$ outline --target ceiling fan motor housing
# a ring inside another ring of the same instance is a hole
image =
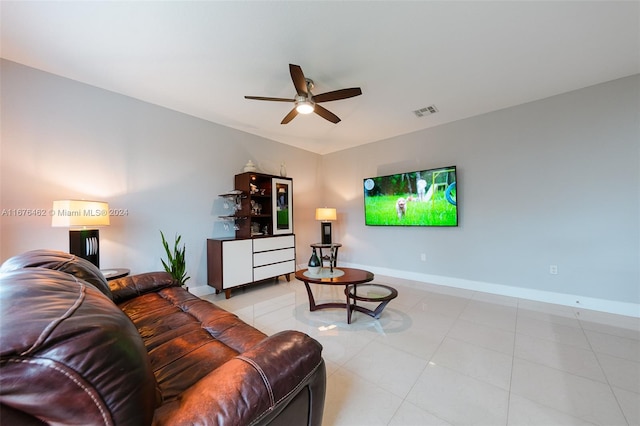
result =
[[[311,95],[310,91],[315,87],[314,84],[313,80],[308,78],[305,78],[306,84],[307,84],[307,88],[309,93],[309,95]]]

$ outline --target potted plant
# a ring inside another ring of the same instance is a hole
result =
[[[183,244],[182,248],[179,247],[181,236],[176,234],[173,250],[171,250],[168,243],[165,238],[164,234],[160,231],[164,248],[167,255],[167,262],[163,259],[161,259],[165,271],[169,272],[174,279],[180,283],[180,285],[186,287],[185,282],[191,278],[187,276],[186,268],[185,251],[186,248]]]

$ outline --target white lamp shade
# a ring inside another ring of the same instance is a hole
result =
[[[101,226],[105,226],[110,224],[108,203],[99,201],[77,200],[58,200],[53,202],[52,213],[52,227],[81,227],[85,228]]]
[[[316,209],[315,218],[316,220],[325,221],[334,221],[337,219],[336,210],[335,208],[318,208]]]

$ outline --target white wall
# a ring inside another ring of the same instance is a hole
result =
[[[234,235],[232,231],[226,231],[217,216],[225,213],[222,200],[216,196],[234,187],[234,174],[241,173],[245,163],[251,158],[263,172],[279,174],[280,162],[286,162],[288,175],[294,179],[294,226],[301,258],[308,258],[308,245],[316,239],[317,230],[313,215],[320,157],[315,154],[120,95],[32,69],[12,62],[2,61],[1,76],[1,121],[2,125],[0,201],[0,209],[50,209],[53,200],[71,198],[106,200],[112,209],[127,209],[127,216],[111,218],[111,225],[100,230],[101,268],[128,267],[135,273],[163,269],[160,260],[164,256],[159,230],[172,240],[176,233],[181,234],[186,246],[190,287],[206,285],[206,238]],[[51,217],[0,216],[0,260],[28,250],[42,248],[68,251],[68,229],[51,227]]]
[[[352,265],[360,265],[379,273],[566,304],[579,304],[592,308],[640,316],[640,128],[640,77],[636,75],[585,89],[410,134],[322,156],[326,204],[338,208],[337,240],[345,244],[340,254],[342,260]],[[460,226],[456,228],[369,227],[364,225],[362,178],[450,165],[458,166],[458,198]],[[550,275],[549,266],[558,265],[558,275]],[[420,260],[420,253],[427,253],[426,263]]]

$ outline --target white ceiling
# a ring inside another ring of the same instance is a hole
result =
[[[143,2],[30,2],[0,2],[1,54],[3,58],[314,152],[324,154],[566,92],[640,72],[640,5],[639,1],[501,2],[414,1],[296,2],[259,1]],[[364,93],[359,97],[321,104],[343,119],[335,125],[316,115],[299,116],[286,126],[279,123],[293,106],[287,103],[244,100],[244,95],[292,98],[295,93],[287,64],[299,64],[307,76],[316,82],[315,94],[359,85]],[[434,104],[441,112],[418,119],[411,111]]]

